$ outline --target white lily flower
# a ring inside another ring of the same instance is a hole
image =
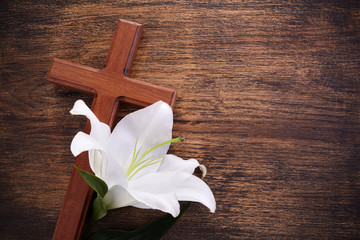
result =
[[[109,190],[103,199],[106,210],[128,206],[150,209],[157,209],[169,213],[174,217],[178,216],[180,211],[179,201],[191,201],[200,202],[214,212],[216,207],[216,203],[212,192],[204,181],[193,175],[195,168],[199,167],[204,171],[204,166],[199,164],[195,159],[184,160],[174,155],[166,154],[171,142],[179,141],[180,138],[172,139],[173,113],[169,105],[160,101],[126,116],[117,124],[112,133],[109,126],[99,121],[93,113],[82,100],[77,100],[70,113],[76,115],[84,115],[91,121],[91,130],[90,135],[80,132],[75,136],[71,144],[71,151],[75,157],[85,151],[89,151],[89,160],[90,166],[95,175],[107,183]]]

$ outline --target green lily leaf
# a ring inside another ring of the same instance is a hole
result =
[[[91,220],[96,221],[106,216],[107,212],[107,211],[103,203],[103,202],[102,198],[98,195],[94,200],[93,204],[93,208],[92,213],[90,218]]]
[[[90,173],[81,169],[74,165],[74,166],[78,171],[89,186],[102,198],[103,198],[108,191],[108,187],[106,183],[101,179]]]
[[[81,169],[76,166],[74,166],[89,186],[97,193],[97,197],[94,199],[92,213],[90,219],[94,221],[98,220],[106,216],[107,212],[107,211],[103,203],[103,198],[106,194],[108,191],[108,187],[106,183],[101,179],[90,173]]]
[[[115,229],[102,230],[92,235],[88,240],[156,240],[161,238],[177,221],[187,209],[190,205],[190,201],[181,207],[180,213],[177,218],[173,218],[169,213],[151,222],[144,226],[132,231],[126,231]]]

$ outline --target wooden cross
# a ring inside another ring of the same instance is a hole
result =
[[[139,42],[142,30],[142,25],[124,20],[119,20],[106,61],[106,65],[104,69],[100,70],[58,59],[53,59],[47,79],[51,82],[95,95],[91,108],[99,120],[107,124],[112,128],[120,100],[121,101],[141,106],[149,105],[159,100],[166,102],[173,107],[177,93],[173,90],[132,79],[128,77],[130,68],[133,62],[134,58]],[[82,178],[78,172],[74,169],[72,173],[64,201],[62,206],[57,224],[54,232],[53,239],[64,239],[69,240],[76,239],[80,239],[88,208],[92,199],[93,191]],[[80,168],[91,172],[87,153],[82,153],[76,159],[75,164]],[[85,128],[85,132],[89,133],[91,128],[89,120]]]

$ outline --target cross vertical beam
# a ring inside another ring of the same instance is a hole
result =
[[[53,59],[48,75],[47,79],[51,82],[95,95],[91,108],[99,120],[107,124],[112,128],[120,100],[126,102],[142,106],[149,105],[159,100],[167,102],[172,108],[175,102],[176,94],[174,90],[154,85],[134,79],[128,77],[131,66],[133,62],[142,31],[142,25],[124,20],[119,20],[106,61],[106,65],[103,70],[99,70],[81,65],[58,59]],[[90,203],[92,199],[93,191],[86,183],[75,169],[73,169],[64,201],[62,206],[57,224],[53,236],[53,240],[68,239],[80,239]],[[87,153],[82,153],[76,159],[75,163],[78,167],[87,171],[91,171],[89,164]],[[91,127],[90,122],[88,120],[84,131],[89,134]]]

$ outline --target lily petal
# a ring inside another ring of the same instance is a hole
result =
[[[128,184],[128,181],[126,175],[124,171],[117,161],[110,156],[111,155],[106,154],[106,165],[104,168],[105,170],[103,174],[103,178],[102,178],[107,184],[109,188],[110,188],[116,185],[120,185],[127,189]]]
[[[129,165],[132,159],[134,153],[135,143],[137,143],[137,150],[140,150],[138,156],[141,156],[148,147],[153,147],[166,141],[170,140],[172,136],[173,116],[172,110],[170,106],[162,101],[158,101],[152,105],[127,115],[120,121],[114,129],[109,139],[107,146],[108,153],[118,160],[121,166],[126,170],[126,165]],[[165,155],[169,147],[169,143],[156,149],[147,155],[146,158],[151,158],[153,159]],[[154,164],[137,173],[134,178],[136,178],[147,173],[156,171],[160,164]]]
[[[100,122],[98,119],[95,115],[85,103],[83,100],[77,100],[74,105],[72,110],[70,112],[71,114],[76,115],[83,115],[87,117],[90,120],[91,124],[91,130],[90,135],[92,136],[100,142],[105,142],[108,138],[110,135],[110,131],[111,133],[109,126],[104,123]]]
[[[103,152],[98,150],[89,150],[88,154],[89,162],[91,168],[95,175],[96,176],[102,179],[104,174],[104,169],[103,165],[107,163],[105,161],[104,159]]]
[[[183,201],[193,201],[201,203],[210,209],[211,212],[214,212],[216,208],[216,203],[212,192],[208,186],[204,181],[197,177],[191,174],[185,172],[169,171],[167,172],[164,171],[160,172],[152,173],[144,176],[128,183],[131,190],[135,190],[154,193],[152,194],[175,193],[178,200]]]
[[[119,185],[114,185],[116,186],[110,187],[108,192],[105,196],[103,200],[106,208],[107,210],[112,209],[128,206],[129,206],[137,202],[133,196],[129,194],[129,193],[123,186]]]
[[[111,209],[123,207],[128,206],[135,206],[140,208],[151,209],[155,209],[163,211],[169,213],[174,217],[178,216],[180,210],[180,206],[176,197],[175,193],[156,194],[127,189],[119,185],[116,185],[109,189],[103,200],[107,209]]]
[[[78,132],[73,139],[70,148],[72,153],[75,157],[79,155],[80,153],[85,151],[89,151],[89,163],[92,170],[94,172],[96,176],[101,178],[103,170],[102,171],[103,160],[104,162],[103,157],[100,151],[105,151],[105,149],[102,144],[97,141],[96,139],[89,135],[84,133],[85,132]]]
[[[91,136],[83,132],[78,132],[73,139],[70,148],[72,153],[75,157],[79,155],[82,152],[94,149],[100,150],[104,151],[105,149],[101,143]]]
[[[180,206],[177,198],[175,193],[157,193],[157,194],[145,191],[139,191],[131,189],[129,191],[134,198],[138,201],[144,205],[148,206],[149,208],[154,209],[160,210],[164,212],[169,213],[174,217],[178,216],[180,212]]]
[[[171,154],[167,154],[169,155],[166,155],[161,164],[158,170],[158,172],[167,171],[182,171],[191,174],[193,173],[196,167],[200,166],[199,162],[195,159],[184,160],[181,158]]]
[[[193,175],[188,176],[175,191],[179,201],[193,201],[201,203],[207,207],[209,208],[210,212],[214,213],[216,209],[216,202],[212,192],[208,186],[204,181],[197,177]]]

